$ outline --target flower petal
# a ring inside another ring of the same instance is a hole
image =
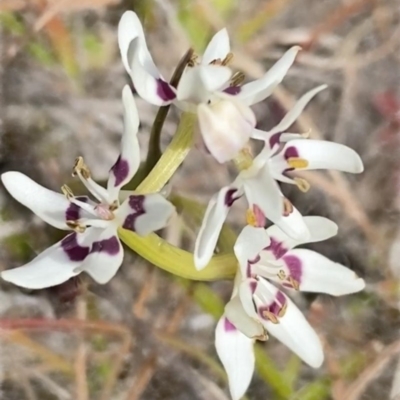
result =
[[[238,259],[241,270],[242,276],[247,276],[248,263],[253,261],[257,259],[261,251],[265,248],[269,246],[271,241],[265,229],[263,228],[259,228],[247,225],[241,232],[238,237],[235,243],[234,248],[234,252],[237,259]]]
[[[271,135],[276,133],[285,132],[297,119],[301,114],[306,106],[315,95],[326,88],[327,88],[327,85],[321,85],[306,93],[297,101],[293,107],[284,117],[281,122],[269,131],[264,133]]]
[[[209,262],[212,256],[218,240],[220,232],[224,223],[231,206],[241,195],[239,187],[233,185],[224,187],[216,194],[212,197],[207,207],[199,233],[196,239],[194,254],[194,262],[197,270],[203,269]]]
[[[311,250],[305,249],[294,249],[285,254],[282,258],[286,266],[286,269],[290,276],[298,282],[300,291],[326,293],[335,296],[339,296],[359,292],[365,288],[365,284],[364,280],[360,278],[350,269],[338,263],[333,262],[324,256]]]
[[[255,356],[254,358],[253,340],[244,335],[233,326],[224,315],[219,321],[216,328],[215,346],[219,357],[227,373],[228,377],[230,392],[233,400],[239,400],[244,394],[250,384],[254,372]]]
[[[198,115],[200,130],[205,144],[210,152],[218,162],[223,163],[234,158],[247,143],[256,123],[254,114],[250,108],[242,105],[238,102],[226,99],[221,99],[210,105],[202,104],[198,105]]]
[[[286,302],[286,309],[283,316],[278,316],[278,323],[273,322],[267,318],[262,318],[261,320],[268,333],[275,337],[300,357],[305,362],[313,368],[317,368],[321,366],[324,358],[322,346],[319,338],[315,331],[309,324],[303,314],[289,298],[266,280],[261,278],[255,294],[257,296],[258,290],[262,290],[264,294],[273,298],[280,298]],[[256,299],[257,307],[259,305]]]
[[[294,239],[283,231],[280,227],[274,225],[265,230],[271,239],[271,244],[269,249],[264,249],[273,253],[275,258],[280,258],[289,250],[301,244],[317,242],[326,240],[336,235],[338,230],[337,224],[326,218],[318,216],[304,216],[302,219],[308,229],[309,236],[299,237],[298,239]]]
[[[247,170],[242,171],[239,175],[239,179],[243,180],[244,190],[251,210],[255,204],[264,214],[264,216],[274,222],[281,219],[283,212],[283,199],[278,185],[271,175],[266,162],[269,155],[267,151],[263,150],[254,160],[252,166]]]
[[[149,69],[153,73],[159,73],[148,50],[142,25],[136,14],[132,11],[126,11],[122,16],[119,22],[118,29],[118,42],[123,63],[127,72],[130,73],[131,71],[128,55],[128,50],[131,43],[135,38],[142,38],[142,59],[146,65],[146,69]]]
[[[104,284],[110,281],[115,275],[122,263],[124,254],[123,248],[117,235],[116,226],[111,226],[107,229],[92,228],[94,240],[91,244],[90,252],[79,269],[88,273],[98,284]]]
[[[229,301],[225,307],[225,314],[234,327],[235,327],[245,335],[249,338],[255,339],[264,337],[265,333],[264,327],[262,325],[258,320],[257,315],[254,311],[252,314],[246,313],[242,299],[238,294]],[[253,302],[249,304],[254,309]]]
[[[176,97],[176,91],[160,74],[158,70],[154,67],[154,63],[147,58],[148,51],[144,39],[137,37],[131,41],[128,51],[128,57],[130,68],[130,75],[136,91],[142,98],[152,104],[160,106],[170,104]]]
[[[70,207],[70,203],[65,196],[45,188],[34,181],[22,173],[14,171],[10,171],[1,175],[2,182],[7,190],[15,199],[36,214],[45,222],[59,229],[69,229],[65,222],[68,218],[67,213]]]
[[[154,194],[140,195],[130,195],[116,212],[116,216],[123,228],[135,232],[141,236],[145,236],[166,226],[175,209],[174,206],[159,193],[152,193]]]
[[[303,217],[297,209],[293,207],[289,215],[283,215],[277,220],[273,221],[276,226],[280,228],[283,232],[292,238],[296,240],[304,242],[308,242],[310,235],[308,228],[305,222]]]
[[[60,284],[77,275],[80,273],[79,267],[87,256],[89,252],[86,241],[87,237],[81,234],[72,233],[67,236],[61,241],[48,248],[26,265],[14,269],[3,271],[0,276],[5,280],[19,286],[31,289],[42,289]]]
[[[361,173],[363,170],[363,164],[361,158],[353,149],[341,144],[327,141],[313,140],[292,140],[285,145],[281,152],[271,158],[269,162],[271,169],[283,171],[288,170],[294,170],[293,165],[290,165],[290,159],[298,159],[306,161],[303,164],[295,167],[296,170],[332,169],[352,173]]]
[[[219,60],[223,61],[226,57],[230,51],[230,45],[229,36],[226,28],[223,28],[214,35],[207,46],[204,52],[201,63],[204,65],[210,64],[213,60]]]
[[[199,65],[192,67],[187,67],[182,76],[177,89],[177,101],[189,101],[197,104],[202,102],[207,103],[214,91],[219,89],[225,85],[231,77],[232,73],[231,69],[227,67],[215,65]]]
[[[242,86],[236,97],[248,105],[252,105],[261,101],[270,96],[277,85],[282,81],[295,59],[300,47],[294,46],[287,51],[269,70],[263,77]]]
[[[132,92],[127,84],[123,89],[122,94],[122,98],[124,109],[124,132],[121,141],[121,152],[116,162],[113,166],[110,171],[107,188],[111,202],[117,199],[120,188],[130,181],[137,171],[140,164],[140,149],[137,135],[139,127],[139,118],[138,113]]]

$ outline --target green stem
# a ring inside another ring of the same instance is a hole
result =
[[[145,237],[141,237],[131,231],[119,228],[119,236],[124,243],[134,251],[149,262],[168,272],[180,277],[192,280],[211,281],[225,279],[232,279],[236,271],[237,261],[233,253],[225,254],[214,256],[206,268],[201,271],[197,271],[194,265],[193,254],[170,244],[155,234],[151,234]]]
[[[142,176],[147,176],[154,167],[160,158],[162,154],[160,146],[160,142],[162,129],[166,118],[170,108],[170,105],[159,108],[154,121],[150,135],[148,151],[144,167],[143,166]],[[170,81],[171,85],[176,88],[185,69],[188,63],[191,59],[193,55],[193,49],[189,49],[182,58],[174,72]]]
[[[193,144],[194,128],[196,121],[196,115],[192,113],[183,113],[177,130],[171,142],[152,170],[137,188],[137,191],[141,193],[151,193],[160,191],[169,180],[187,156]]]

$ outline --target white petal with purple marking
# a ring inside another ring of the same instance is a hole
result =
[[[189,101],[196,104],[204,102],[205,104],[209,100],[213,91],[219,89],[227,83],[232,75],[232,71],[228,67],[213,65],[199,65],[192,67],[186,67],[186,68],[182,76],[177,89],[177,101]]]
[[[137,171],[140,164],[140,149],[137,135],[139,127],[139,118],[138,113],[132,92],[127,84],[123,89],[122,94],[122,98],[124,109],[124,132],[121,141],[121,152],[116,162],[110,170],[107,188],[111,202],[118,199],[118,195],[120,188],[130,181]]]
[[[363,279],[358,277],[352,270],[338,263],[332,261],[319,253],[306,249],[294,249],[285,254],[282,258],[286,266],[286,270],[300,285],[299,289],[302,291],[311,292],[326,293],[335,296],[340,296],[358,292],[365,288],[365,283]]]
[[[244,307],[244,304],[239,296],[240,295],[236,295],[226,304],[225,309],[225,314],[231,323],[240,331],[249,338],[259,338],[263,336],[265,332],[263,327],[261,323],[259,322],[256,314],[249,314]],[[254,308],[254,306],[251,302],[250,306]]]
[[[204,216],[200,230],[196,239],[194,254],[194,262],[197,270],[203,269],[209,262],[212,256],[218,240],[221,230],[231,206],[241,195],[239,186],[238,187],[232,185],[224,187],[216,194],[211,198]]]
[[[81,272],[80,267],[90,252],[90,246],[93,240],[94,228],[90,228],[83,234],[71,233],[62,240],[47,249],[26,265],[14,269],[3,271],[0,276],[5,280],[19,286],[31,289],[42,289],[60,284],[77,275]]]
[[[254,341],[243,334],[235,328],[224,315],[219,321],[216,328],[215,344],[218,355],[223,365],[228,376],[229,385],[231,396],[233,400],[239,400],[244,394],[250,384],[253,374],[255,361],[253,345]]]
[[[70,203],[64,195],[55,192],[41,186],[25,175],[19,172],[12,171],[1,174],[1,179],[5,187],[12,196],[15,199],[40,217],[43,221],[57,228],[66,230],[70,228],[66,225],[67,215],[67,211],[70,207]]]
[[[308,165],[303,168],[296,168],[296,170],[332,169],[352,173],[361,173],[363,170],[363,164],[361,158],[353,149],[341,144],[327,141],[313,140],[293,140],[288,142],[280,152],[269,160],[271,168],[283,170],[287,169],[289,170],[293,169],[287,162],[287,160],[298,158],[307,161]]]
[[[301,244],[317,242],[326,240],[336,235],[338,231],[338,227],[336,223],[326,218],[318,216],[306,216],[301,218],[308,229],[309,236],[298,237],[299,239],[294,239],[284,232],[282,229],[275,225],[269,227],[266,231],[271,239],[271,248],[265,251],[271,251],[275,256],[275,258],[279,258],[287,251]]]
[[[242,86],[237,96],[241,101],[248,105],[252,105],[261,101],[270,96],[278,84],[282,81],[295,59],[300,47],[294,46],[285,53],[269,70],[263,77]]]
[[[226,57],[230,51],[230,42],[228,33],[226,29],[227,28],[223,28],[214,35],[207,46],[204,52],[201,63],[204,65],[207,65],[215,60],[219,60],[223,61]]]
[[[152,64],[146,61],[146,49],[144,40],[140,37],[133,39],[129,46],[128,53],[128,57],[130,68],[130,75],[136,91],[142,98],[152,104],[159,106],[170,104],[176,97],[176,90],[167,82],[163,78],[158,71],[151,68]]]
[[[175,211],[174,206],[160,194],[156,193],[143,195],[130,195],[116,212],[116,216],[123,228],[134,232],[141,236],[145,236],[166,226],[170,218]]]
[[[254,114],[250,108],[230,99],[224,98],[216,101],[210,105],[200,104],[197,110],[200,129],[205,144],[210,152],[218,162],[223,163],[234,158],[247,143],[256,123]]]
[[[318,336],[306,319],[303,314],[289,298],[266,280],[261,278],[260,283],[256,291],[257,295],[258,288],[262,285],[263,294],[267,297],[276,299],[278,298],[287,303],[286,311],[282,317],[277,316],[278,322],[277,324],[266,318],[262,318],[261,320],[268,333],[275,337],[296,354],[305,362],[313,368],[317,368],[321,366],[324,358],[322,345]],[[268,310],[274,311],[275,304],[268,306]]]
[[[272,177],[266,164],[268,153],[265,149],[254,159],[253,165],[247,170],[242,171],[239,176],[239,178],[243,183],[245,193],[251,209],[253,209],[253,205],[255,205],[262,211],[266,218],[274,222],[281,218],[283,211],[283,202],[281,193],[278,185]]]
[[[240,266],[242,275],[246,276],[247,271],[248,263],[253,261],[257,259],[259,255],[262,250],[270,245],[271,241],[265,229],[260,227],[255,227],[247,225],[241,232],[238,237],[235,243],[234,248],[234,252]]]
[[[88,273],[98,284],[104,284],[110,281],[115,275],[122,263],[124,252],[117,234],[117,226],[112,225],[107,229],[100,229],[92,228],[93,234],[93,240],[90,246],[90,252],[80,267],[80,270]]]

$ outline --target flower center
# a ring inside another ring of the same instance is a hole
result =
[[[115,217],[113,212],[112,207],[107,204],[99,203],[95,208],[95,210],[97,214],[101,219],[109,221],[114,219]]]

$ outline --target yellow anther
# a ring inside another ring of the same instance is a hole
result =
[[[301,158],[295,157],[291,157],[287,159],[287,162],[289,166],[295,169],[303,169],[308,167],[309,163],[307,160]]]
[[[284,270],[280,270],[277,275],[279,279],[283,281],[284,280],[285,280],[287,276],[286,275],[285,271]]]
[[[90,179],[91,175],[89,168],[88,168],[83,159],[83,157],[79,156],[75,161],[75,163],[73,169],[72,176],[76,176],[77,174],[81,174],[81,176],[85,179]]]
[[[308,181],[302,178],[296,177],[295,176],[294,180],[299,190],[305,193],[306,192],[310,189],[310,185]]]
[[[85,226],[81,225],[76,221],[71,220],[67,220],[69,221],[66,221],[66,225],[73,230],[78,233],[82,233],[85,232],[86,228]]]
[[[108,206],[110,207],[108,207],[111,212],[116,211],[114,210],[118,209],[119,205],[118,207],[118,201],[116,200],[110,205]]]
[[[230,81],[230,86],[237,86],[241,85],[244,81],[245,80],[245,76],[244,73],[237,71],[232,77]]]
[[[63,185],[61,188],[62,193],[66,196],[67,199],[73,198],[74,196],[74,195],[72,191],[67,185]]]
[[[253,210],[251,209],[247,209],[246,214],[246,221],[248,225],[255,227],[257,226],[257,219]]]
[[[289,277],[288,280],[291,285],[294,289],[298,291],[300,286],[300,283],[292,277]]]
[[[294,208],[293,207],[292,203],[285,197],[283,200],[284,210],[283,209],[283,214],[284,216],[288,216],[292,213]]]
[[[230,52],[230,54],[229,52],[223,61],[222,59],[221,65],[223,66],[227,66],[232,60],[234,56],[232,52]]]
[[[255,339],[261,341],[266,341],[270,338],[269,337],[266,331],[264,330],[263,334],[256,336],[252,337]]]
[[[279,321],[276,315],[269,311],[265,310],[262,313],[264,318],[265,318],[269,319],[272,323],[277,324],[279,323]]]
[[[281,308],[278,313],[278,316],[281,318],[285,315],[287,310],[288,304],[286,301],[285,303]]]

